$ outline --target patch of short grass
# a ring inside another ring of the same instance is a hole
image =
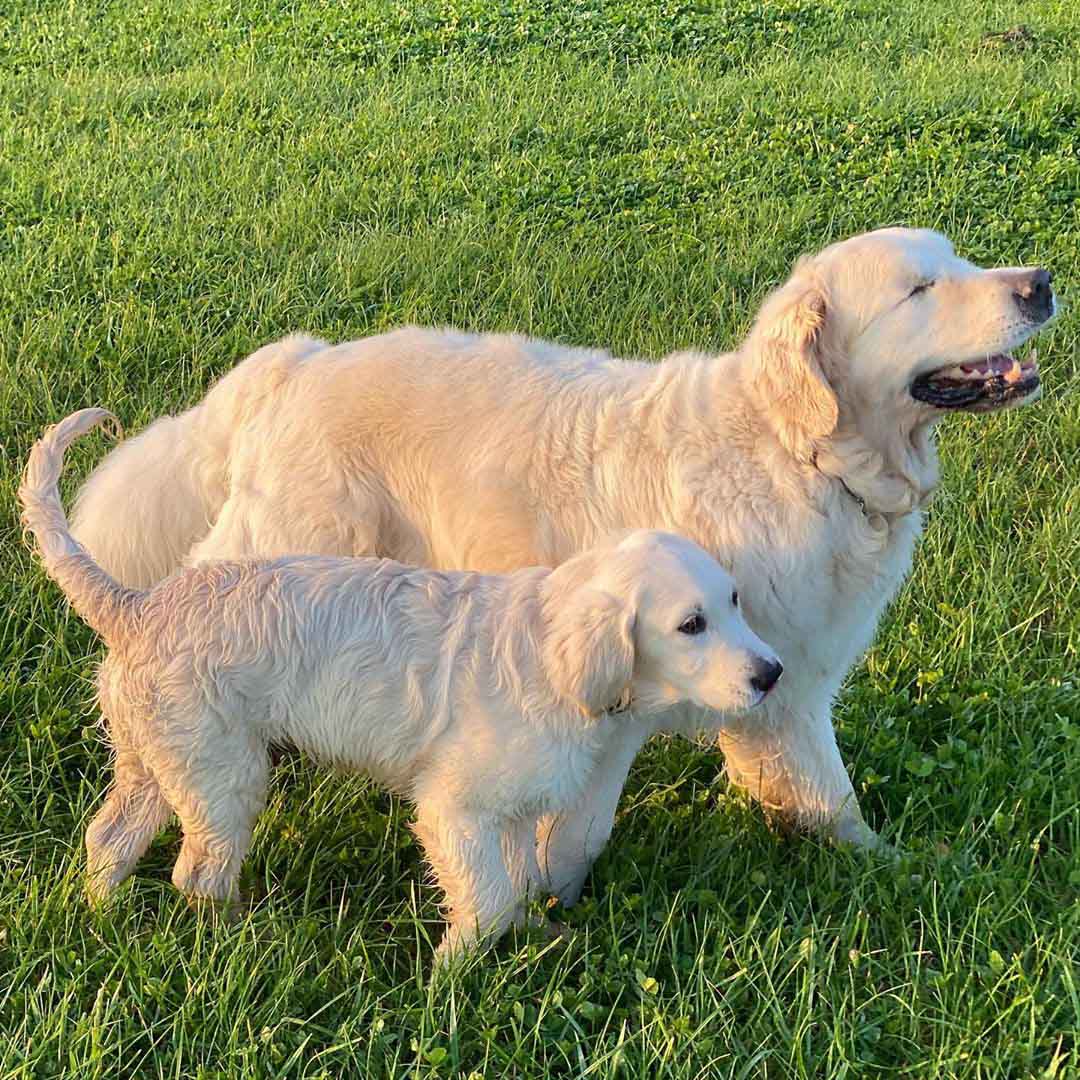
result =
[[[899,866],[780,834],[720,778],[717,754],[678,740],[656,740],[634,770],[611,846],[598,865],[563,946],[513,939],[447,986],[432,985],[427,961],[440,919],[405,824],[408,809],[360,779],[337,779],[294,759],[281,764],[244,876],[254,908],[234,926],[189,911],[167,884],[177,835],[165,832],[113,909],[92,915],[81,901],[81,829],[108,781],[108,756],[88,705],[98,645],[32,564],[15,527],[14,484],[28,445],[45,425],[81,405],[108,404],[132,427],[197,400],[212,380],[260,343],[299,327],[337,340],[409,321],[517,330],[646,356],[732,344],[798,254],[850,233],[896,221],[942,228],[975,260],[1051,266],[1067,306],[1080,280],[1080,101],[1075,4],[822,0],[651,2],[352,4],[214,1],[69,4],[16,0],[0,11],[0,454],[5,579],[0,597],[0,1077],[637,1076],[1077,1076],[1079,911],[1080,421],[1076,318],[1069,309],[1040,345],[1047,398],[1018,414],[949,420],[941,432],[945,477],[912,578],[837,707],[839,735],[867,815],[905,850]],[[73,454],[69,490],[104,448],[90,440]]]

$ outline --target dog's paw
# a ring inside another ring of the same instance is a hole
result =
[[[889,850],[889,845],[858,815],[846,815],[833,821],[828,830],[830,839],[836,844],[869,851]]]
[[[115,896],[118,885],[107,871],[98,871],[96,872],[88,872],[84,884],[84,894],[88,905],[92,910],[99,911],[105,910]]]
[[[185,899],[190,909],[218,925],[232,926],[244,920],[252,912],[253,903],[245,896],[239,894],[235,896],[223,899],[186,894]]]
[[[903,850],[889,842],[861,820],[848,829],[832,830],[830,837],[833,843],[850,851],[884,860],[889,863],[899,866],[903,860],[905,854]]]
[[[564,924],[548,917],[545,912],[538,912],[530,916],[527,924],[528,930],[546,943],[568,938],[570,933],[569,928]]]

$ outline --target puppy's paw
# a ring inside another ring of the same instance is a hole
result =
[[[531,936],[538,938],[544,942],[548,943],[568,938],[570,933],[569,928],[564,924],[548,917],[546,910],[533,912],[528,918],[526,926]]]
[[[253,905],[245,896],[238,895],[224,899],[187,895],[185,898],[190,909],[206,918],[213,923],[228,926],[232,926],[242,921],[250,914]]]
[[[886,853],[891,850],[889,845],[862,819],[861,815],[845,815],[833,821],[828,828],[828,836],[835,844],[867,851],[879,851]]]

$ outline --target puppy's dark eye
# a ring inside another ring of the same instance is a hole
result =
[[[934,286],[935,282],[932,280],[930,281],[924,282],[914,287],[909,295],[909,298],[914,297],[928,290]]]
[[[739,595],[737,590],[734,590],[731,596],[731,601],[733,606],[738,607],[739,601]]]
[[[705,631],[707,624],[705,616],[699,612],[688,617],[678,628],[680,632],[689,635],[696,635]]]

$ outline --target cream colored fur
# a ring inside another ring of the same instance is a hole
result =
[[[148,591],[128,589],[109,578],[70,536],[56,489],[64,452],[75,437],[112,418],[104,410],[88,408],[51,429],[32,451],[20,493],[26,525],[35,535],[46,569],[110,648],[99,675],[99,698],[116,754],[116,783],[87,831],[88,890],[101,900],[127,876],[171,811],[179,815],[185,836],[172,880],[188,897],[222,901],[236,896],[239,871],[268,788],[268,744],[286,740],[328,764],[369,773],[416,802],[416,833],[445,895],[449,918],[442,955],[502,932],[517,917],[540,875],[534,854],[538,818],[575,807],[592,785],[594,768],[614,740],[642,743],[662,714],[683,701],[730,713],[762,701],[779,672],[775,656],[743,621],[730,576],[696,544],[672,535],[642,529],[571,559],[555,570],[528,569],[504,576],[414,569],[389,560],[304,557],[209,563],[181,571]]]
[[[789,673],[766,706],[767,722],[720,724],[691,710],[674,710],[663,723],[670,731],[715,730],[731,777],[768,806],[842,840],[873,845],[836,744],[830,717],[832,699],[906,574],[939,471],[931,428],[943,413],[911,397],[912,380],[938,366],[1015,347],[1039,327],[1016,302],[1013,271],[985,271],[956,256],[946,238],[925,230],[889,229],[852,238],[800,262],[789,280],[768,298],[739,349],[723,355],[677,354],[659,364],[627,362],[599,352],[518,337],[410,328],[333,347],[297,336],[266,347],[235,368],[191,411],[153,426],[105,460],[80,494],[74,532],[125,584],[148,584],[187,561],[302,551],[385,555],[419,565],[500,571],[565,561],[615,528],[657,527],[689,536],[721,560],[740,580],[750,623],[784,655]],[[550,883],[567,902],[576,896],[592,858],[606,841],[635,743],[612,747],[580,809],[542,827],[539,854]]]

